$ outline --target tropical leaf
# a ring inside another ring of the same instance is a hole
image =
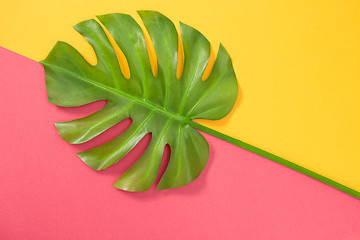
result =
[[[117,188],[130,191],[144,191],[150,188],[158,174],[165,145],[169,144],[171,151],[169,163],[156,189],[164,189],[178,187],[188,184],[199,176],[208,161],[209,147],[204,137],[191,126],[193,119],[220,119],[227,115],[233,107],[238,93],[238,86],[230,57],[221,44],[212,70],[207,80],[201,81],[210,56],[210,44],[202,34],[190,26],[180,23],[181,35],[184,53],[184,64],[180,80],[176,78],[179,45],[177,32],[173,23],[162,14],[152,11],[140,11],[139,14],[149,34],[156,53],[158,74],[154,77],[152,70],[142,29],[131,16],[124,14],[110,14],[97,17],[108,31],[124,54],[128,62],[131,78],[126,79],[121,70],[115,50],[101,25],[96,20],[88,20],[73,26],[88,41],[95,51],[98,63],[94,66],[88,63],[78,51],[66,43],[58,42],[42,63],[45,71],[48,101],[56,105],[66,107],[74,107],[105,99],[109,102],[104,108],[86,117],[67,122],[56,123],[56,127],[61,137],[69,143],[76,144],[87,142],[124,119],[131,118],[133,123],[126,131],[114,139],[100,146],[77,154],[92,169],[101,170],[113,165],[123,157],[148,133],[153,133],[148,147],[138,161],[123,174],[113,185]]]

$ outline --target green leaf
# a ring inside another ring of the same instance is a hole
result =
[[[209,155],[209,146],[204,137],[191,126],[193,119],[221,119],[229,113],[234,105],[238,91],[238,87],[231,60],[225,49],[221,44],[211,73],[206,81],[201,80],[210,56],[210,44],[202,34],[190,26],[180,23],[181,35],[184,52],[184,65],[181,79],[176,78],[178,55],[178,35],[173,23],[162,14],[152,11],[140,11],[139,14],[149,34],[156,53],[158,73],[156,77],[153,75],[142,29],[131,16],[124,14],[110,14],[97,17],[112,36],[127,59],[130,71],[130,79],[126,79],[121,71],[116,53],[101,25],[96,20],[88,20],[73,26],[92,46],[97,57],[97,64],[93,66],[87,62],[79,52],[65,42],[58,42],[42,63],[45,71],[48,101],[56,105],[66,107],[74,107],[105,99],[109,102],[104,108],[86,117],[67,122],[56,123],[56,127],[61,137],[66,141],[73,144],[85,143],[126,118],[131,118],[133,122],[126,131],[114,139],[100,146],[77,154],[92,169],[101,170],[113,165],[123,157],[148,133],[152,133],[150,144],[139,160],[114,183],[115,188],[131,191],[144,191],[150,188],[158,174],[165,145],[169,143],[171,154],[168,166],[159,183],[157,189],[175,188],[188,184],[198,177],[206,165]]]

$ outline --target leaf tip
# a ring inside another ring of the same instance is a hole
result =
[[[141,19],[143,16],[150,15],[155,15],[164,17],[164,15],[157,11],[153,10],[139,10],[136,12],[140,15]]]
[[[138,10],[136,11],[140,16],[141,17],[145,15],[150,13],[148,12],[153,12],[149,10]]]
[[[90,161],[87,153],[87,151],[83,152],[79,152],[75,154],[82,160],[80,161],[82,161],[89,167],[92,169],[97,171],[105,169],[101,166],[103,165],[95,164],[93,163],[95,162],[90,159]]]

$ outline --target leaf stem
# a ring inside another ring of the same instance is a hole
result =
[[[201,131],[214,136],[235,145],[240,147],[251,152],[259,155],[278,163],[309,176],[329,185],[350,195],[359,199],[360,199],[360,192],[345,186],[328,178],[314,172],[282,158],[251,145],[214,130],[192,121],[188,122],[188,124],[197,129]]]

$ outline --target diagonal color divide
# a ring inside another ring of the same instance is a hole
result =
[[[130,79],[125,78],[126,74],[121,70],[115,50],[104,30],[95,20],[88,20],[77,24],[74,28],[87,39],[93,48],[97,57],[97,63],[92,67],[76,50],[66,43],[58,42],[45,60],[41,62],[45,69],[47,88],[49,101],[59,106],[70,107],[78,106],[105,99],[109,102],[102,110],[84,118],[56,124],[58,130],[63,139],[74,144],[83,143],[97,136],[120,121],[130,117],[134,121],[126,132],[113,140],[101,146],[78,154],[81,159],[90,167],[96,170],[102,170],[114,164],[128,153],[147,133],[152,133],[152,139],[148,148],[139,160],[115,182],[114,187],[130,191],[144,191],[149,189],[155,180],[160,168],[164,147],[168,143],[172,151],[169,164],[159,183],[158,189],[174,188],[188,184],[199,176],[207,162],[209,151],[206,141],[198,132],[192,130],[191,126],[296,170],[359,198],[359,193],[352,189],[277,156],[191,121],[195,119],[209,119],[216,120],[224,117],[231,109],[238,94],[236,79],[230,58],[221,44],[216,60],[208,78],[204,81],[204,74],[210,55],[210,44],[202,34],[187,25],[181,24],[180,28],[184,55],[184,61],[180,79],[176,79],[179,62],[178,51],[180,45],[175,27],[169,19],[156,11],[140,11],[139,13],[151,38],[146,45],[142,29],[131,16],[123,14],[110,14],[97,17],[109,32],[126,58],[130,72]],[[156,56],[152,63],[156,64],[155,77],[151,66],[148,51],[151,40],[154,47]]]
[[[73,151],[79,147],[61,142],[53,124],[54,119],[66,119],[83,116],[95,109],[93,104],[80,109],[58,108],[47,102],[46,97],[43,66],[37,62],[0,47],[0,79],[5,79],[0,88],[0,107],[3,114],[0,123],[5,125],[0,136],[0,160],[1,164],[0,211],[7,216],[0,218],[1,239],[49,239],[86,240],[111,239],[115,236],[122,236],[122,239],[144,239],[144,233],[149,233],[146,239],[167,239],[182,240],[191,237],[210,240],[227,239],[236,239],[241,236],[245,239],[289,239],[293,240],[344,239],[359,239],[360,219],[360,200],[297,172],[207,134],[203,133],[211,148],[209,163],[201,177],[188,186],[167,191],[155,191],[154,187],[148,192],[139,192],[131,194],[123,194],[109,185],[142,151],[146,146],[145,142],[127,156],[124,162],[101,172],[90,171],[79,159],[74,158]],[[114,131],[105,133],[113,135],[124,127],[120,123]],[[94,141],[100,142],[109,136],[103,136]]]
[[[360,129],[359,125],[360,117],[359,111],[354,106],[360,104],[358,90],[360,86],[358,67],[360,63],[359,28],[358,21],[354,21],[360,13],[360,2],[345,2],[329,1],[324,8],[323,3],[306,1],[294,3],[282,0],[264,1],[260,3],[244,1],[210,2],[200,1],[197,5],[192,2],[176,5],[170,2],[156,0],[151,3],[151,8],[161,10],[174,21],[180,19],[202,31],[215,46],[222,41],[232,56],[234,67],[240,82],[242,92],[235,109],[230,116],[215,123],[203,121],[199,122],[207,127],[241,140],[290,160],[296,164],[358,191],[360,190],[360,163],[358,155]],[[70,26],[84,19],[88,19],[97,14],[104,14],[108,12],[133,12],[144,7],[142,1],[123,4],[112,0],[100,2],[89,0],[86,8],[67,0],[57,3],[38,0],[20,5],[9,1],[5,7],[0,9],[0,19],[2,23],[2,33],[0,37],[0,45],[35,60],[43,59],[57,40],[61,39],[72,44],[94,64],[95,58],[90,48]],[[199,7],[206,4],[208,8]],[[66,19],[62,13],[66,11]]]

